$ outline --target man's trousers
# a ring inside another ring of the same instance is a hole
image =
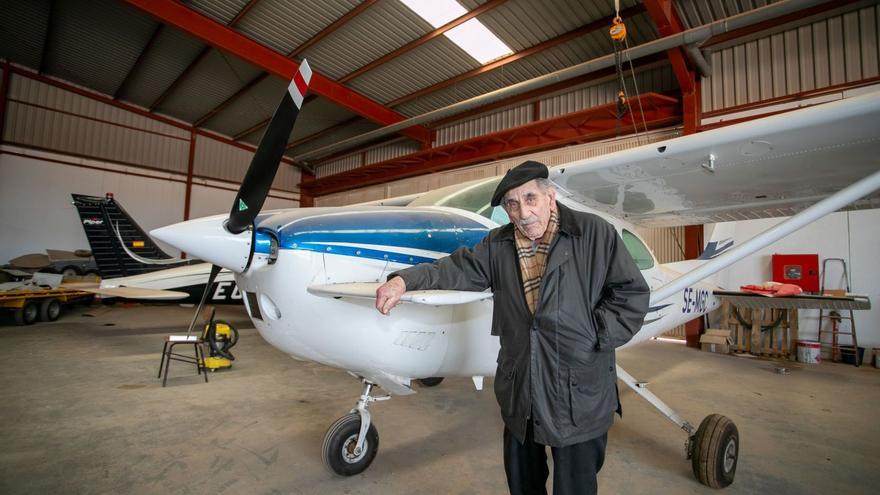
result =
[[[554,465],[553,495],[584,495],[597,493],[597,474],[603,465],[608,433],[594,439],[565,447],[551,447]],[[546,495],[546,483],[549,473],[547,462],[546,446],[534,442],[531,420],[529,422],[524,443],[520,443],[512,433],[505,427],[504,434],[504,461],[508,484],[511,495]]]

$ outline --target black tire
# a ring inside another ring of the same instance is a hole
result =
[[[65,266],[60,272],[64,278],[68,278],[75,277],[80,275],[79,269],[73,266]]]
[[[434,387],[440,384],[444,379],[444,377],[431,377],[427,378],[422,378],[417,380],[422,386],[427,387]]]
[[[359,455],[355,455],[353,450],[356,445],[361,423],[360,413],[351,413],[338,419],[328,430],[325,436],[322,448],[322,456],[325,467],[332,472],[341,476],[350,476],[358,474],[366,470],[375,459],[379,446],[379,436],[374,424],[370,424],[364,444],[364,449]]]
[[[718,414],[711,414],[702,421],[693,440],[692,463],[694,475],[700,483],[713,488],[723,488],[733,483],[740,449],[740,443],[737,426],[728,418]]]
[[[39,314],[40,321],[47,322],[55,321],[59,318],[62,308],[61,302],[54,298],[49,298],[41,300]]]
[[[16,324],[21,326],[33,324],[39,317],[39,307],[35,301],[26,301],[21,308],[17,308],[14,312],[14,317]]]

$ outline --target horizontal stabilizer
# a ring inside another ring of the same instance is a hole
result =
[[[74,283],[70,284],[63,284],[61,288],[83,291],[101,295],[105,297],[119,297],[128,299],[149,300],[175,300],[187,298],[189,294],[185,292],[132,287],[124,287],[102,288],[97,284],[87,283]]]
[[[490,292],[477,292],[446,290],[423,290],[419,291],[408,291],[401,297],[401,302],[406,302],[436,306],[466,304],[490,298],[494,295]],[[311,294],[322,297],[370,299],[375,300],[377,288],[383,284],[375,281],[374,283],[346,283],[309,286],[307,290]]]

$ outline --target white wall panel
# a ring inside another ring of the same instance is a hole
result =
[[[721,273],[720,282],[726,287],[735,289],[745,284],[760,283],[771,279],[771,254],[818,254],[821,260],[827,258],[842,258],[846,260],[850,272],[852,292],[869,295],[874,309],[854,312],[859,343],[863,347],[880,347],[880,311],[877,307],[880,300],[880,265],[876,264],[877,252],[877,241],[880,237],[880,209],[833,213],[813,223],[732,266]],[[733,223],[734,241],[739,244],[785,219],[761,219]],[[818,334],[818,310],[801,310],[799,314],[799,334],[802,339],[816,339]],[[840,274],[829,269],[829,288],[839,288]]]
[[[184,203],[184,184],[161,178],[151,178],[128,175],[120,172],[138,170],[132,167],[118,167],[116,173],[49,162],[33,158],[16,156],[3,153],[0,157],[0,233],[0,263],[5,263],[10,259],[26,253],[43,252],[47,248],[71,250],[88,248],[88,243],[82,231],[76,209],[72,206],[70,193],[78,193],[99,196],[111,191],[144,229],[148,230],[182,220]],[[168,249],[169,254],[177,255],[176,251]]]

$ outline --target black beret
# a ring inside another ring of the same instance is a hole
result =
[[[547,166],[541,163],[529,160],[523,163],[507,171],[507,172],[498,185],[492,197],[491,206],[498,206],[506,192],[535,179],[544,178],[548,178],[549,174]]]

